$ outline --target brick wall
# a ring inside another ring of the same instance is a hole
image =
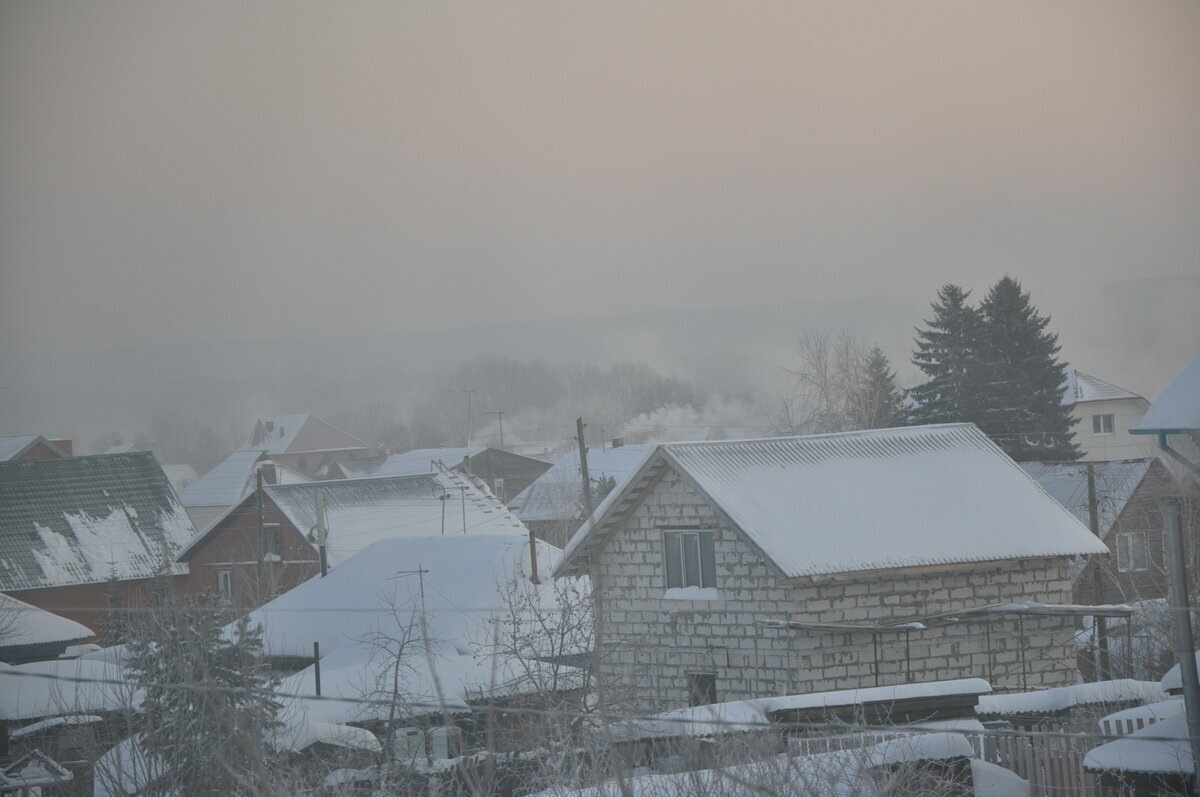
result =
[[[600,673],[611,693],[634,694],[646,710],[687,705],[687,673],[715,672],[719,701],[876,685],[876,654],[871,633],[800,630],[764,627],[761,621],[877,622],[1016,600],[1069,603],[1072,590],[1065,559],[1013,561],[994,566],[908,575],[888,574],[799,585],[777,578],[759,553],[678,475],[670,471],[596,556],[592,576],[597,589],[601,644]],[[879,637],[878,684],[970,677],[987,677],[997,686],[1058,686],[1074,680],[1073,619],[1026,617],[962,624]],[[661,525],[697,525],[715,530],[718,601],[665,600]]]

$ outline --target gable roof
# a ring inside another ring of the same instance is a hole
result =
[[[584,572],[583,561],[623,521],[649,483],[651,471],[663,465],[682,475],[744,534],[784,578],[1022,558],[1104,553],[1108,549],[972,424],[947,424],[810,436],[737,441],[660,444],[649,451],[625,486],[610,493],[568,544],[556,575]]]
[[[1090,529],[1090,516],[1088,492],[1088,465],[1094,469],[1100,532],[1101,538],[1106,536],[1156,460],[1151,458],[1085,463],[1051,463],[1027,462],[1019,464],[1047,493]]]
[[[0,617],[4,618],[4,632],[0,638],[0,649],[56,643],[78,642],[95,636],[95,632],[82,624],[24,602],[0,592]]]
[[[577,517],[582,504],[582,478],[577,451],[559,458],[556,463],[509,502],[510,509],[524,522],[561,520]],[[639,464],[645,453],[652,445],[643,444],[625,446],[604,450],[588,449],[587,456],[589,475],[591,479],[611,477],[616,480],[616,490]]]
[[[1141,419],[1129,431],[1133,434],[1200,434],[1200,357],[1196,357],[1160,395]]]
[[[445,468],[431,474],[306,482],[286,485],[270,485],[265,488],[266,495],[301,533],[307,534],[316,524],[316,495],[324,492],[326,502],[327,552],[329,563],[334,566],[379,540],[401,537],[484,534],[526,537],[528,531],[481,482]],[[215,520],[178,554],[184,561],[238,504]]]
[[[369,475],[376,476],[395,476],[425,474],[436,472],[435,462],[439,462],[449,468],[456,467],[469,457],[473,457],[486,450],[486,447],[448,447],[417,449],[387,456]]]
[[[285,415],[274,421],[258,421],[244,449],[265,451],[269,454],[284,454],[317,451],[334,451],[370,447],[367,443],[330,423],[310,413]]]
[[[119,580],[152,577],[159,569],[164,557],[172,558],[194,534],[193,525],[152,453],[133,453],[7,463],[0,463],[0,591],[104,582],[114,576]],[[173,565],[172,573],[187,573],[186,566]]]
[[[1142,396],[1075,369],[1067,369],[1064,373],[1062,404],[1069,406],[1082,402],[1108,400],[1135,399],[1145,400]]]
[[[260,462],[269,461],[266,450],[239,449],[230,454],[226,459],[187,486],[180,494],[180,499],[185,507],[227,507],[236,504],[255,487],[255,474]],[[274,462],[277,480],[288,483],[305,482],[308,478],[298,472]]]
[[[19,436],[0,436],[0,462],[6,462],[14,460],[39,443],[43,444],[53,451],[58,453],[61,458],[68,455],[41,435],[21,435]]]

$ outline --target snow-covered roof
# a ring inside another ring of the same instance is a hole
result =
[[[9,667],[0,665],[0,720],[13,721],[64,715],[99,713],[135,707],[140,699],[135,689],[127,682],[122,668],[110,662],[81,658],[38,662]]]
[[[1105,538],[1155,461],[1152,458],[1085,463],[1049,463],[1031,462],[1021,463],[1021,467],[1053,498],[1072,513],[1082,524],[1090,526],[1088,475],[1089,466],[1094,471],[1100,533]]]
[[[1110,400],[1135,399],[1146,401],[1139,395],[1076,369],[1067,369],[1064,373],[1064,381],[1062,387],[1062,404],[1070,406],[1081,402]]]
[[[1110,771],[1155,774],[1192,774],[1194,770],[1185,712],[1181,712],[1117,740],[1095,747],[1085,755],[1083,764],[1085,769],[1093,771]]]
[[[249,450],[262,450],[273,455],[317,451],[336,451],[370,447],[367,443],[321,418],[310,413],[285,415],[274,421],[258,421],[247,442],[243,448]]]
[[[1143,417],[1129,430],[1133,434],[1200,434],[1200,357],[1196,357],[1175,379],[1153,403]]]
[[[251,613],[249,621],[263,624],[265,650],[269,656],[311,657],[314,642],[320,642],[322,695],[356,699],[389,697],[395,662],[383,649],[385,638],[413,635],[399,672],[399,692],[418,714],[435,713],[434,702],[461,709],[486,694],[522,692],[534,685],[516,679],[521,672],[512,659],[488,652],[496,630],[493,621],[515,606],[538,606],[547,618],[556,611],[555,584],[547,579],[537,586],[529,583],[529,539],[508,535],[444,536],[380,540],[330,571],[326,578],[313,578]],[[346,722],[387,715],[388,707],[340,701],[292,699],[286,713],[295,722]],[[278,690],[283,695],[314,695],[314,673],[311,667],[284,679]],[[561,551],[545,543],[537,543],[539,573],[548,573]],[[526,594],[529,601],[507,602],[509,589]]]
[[[65,453],[47,439],[39,435],[22,435],[18,436],[0,436],[0,462],[7,462],[16,458],[40,442],[44,444],[61,456],[66,457]]]
[[[1109,714],[1102,718],[1100,722],[1102,730],[1105,725],[1118,725],[1131,722],[1158,722],[1181,713],[1185,710],[1183,699],[1179,697],[1167,699],[1129,708]]]
[[[649,718],[632,720],[614,725],[611,730],[616,741],[685,736],[706,736],[735,732],[764,730],[774,712],[821,709],[830,709],[959,695],[978,696],[991,694],[991,686],[986,680],[974,678],[821,692],[716,703],[668,711]]]
[[[95,636],[95,632],[77,622],[34,606],[0,592],[0,623],[3,627],[0,636],[0,650],[7,648],[55,643],[77,642]]]
[[[195,532],[191,521],[154,456],[146,451],[128,454],[91,456],[20,462],[0,463],[0,590],[15,590],[151,577],[159,571],[164,559],[172,559]],[[186,565],[174,565],[175,574],[187,573]]]
[[[980,699],[976,709],[977,714],[983,716],[1004,716],[1049,714],[1067,710],[1080,705],[1089,705],[1134,702],[1152,703],[1164,700],[1167,696],[1158,683],[1124,679],[1094,682],[1030,692],[988,695]]]
[[[162,465],[163,470],[166,475],[178,494],[199,478],[192,466],[185,464],[174,464],[172,465]]]
[[[271,463],[265,450],[238,449],[202,477],[195,480],[180,493],[180,499],[185,507],[229,507],[238,503],[255,488],[255,472],[264,464],[274,464],[277,482],[287,484],[308,482],[308,478],[298,472],[277,463]]]
[[[326,496],[327,553],[331,566],[345,561],[376,541],[399,537],[463,534],[500,534],[525,538],[528,533],[524,526],[485,486],[463,474],[440,468],[434,473],[415,476],[376,477],[272,486],[265,489],[271,499],[297,528],[305,532],[316,525],[316,496],[319,491]]]
[[[555,464],[510,501],[509,506],[522,521],[549,521],[576,518],[582,505],[582,479],[578,453],[572,452],[560,458]],[[613,478],[617,489],[636,468],[647,451],[654,446],[642,444],[601,450],[589,448],[587,458],[590,479]]]
[[[811,436],[737,441],[661,444],[650,450],[623,487],[612,491],[568,543],[557,575],[584,572],[583,562],[636,504],[636,489],[661,465],[681,474],[743,533],[785,578],[994,560],[1107,553],[1105,545],[1040,487],[973,424],[949,424]]]
[[[466,459],[484,451],[486,447],[448,447],[446,448],[435,448],[417,449],[388,456],[363,475],[380,476],[397,476],[427,474],[435,472],[438,462],[450,468],[456,467]],[[339,466],[344,464],[339,460]]]
[[[1161,688],[1165,691],[1172,692],[1176,692],[1183,689],[1180,665],[1177,663],[1165,673],[1160,682]],[[1200,668],[1200,650],[1194,654],[1197,663],[1197,667]]]

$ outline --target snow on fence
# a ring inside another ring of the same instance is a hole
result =
[[[968,738],[980,759],[1013,771],[1030,783],[1032,797],[1060,797],[1064,795],[1078,795],[1082,797],[1111,797],[1117,793],[1103,787],[1099,775],[1085,771],[1083,767],[1083,758],[1096,742],[1067,736],[997,735],[968,734]]]

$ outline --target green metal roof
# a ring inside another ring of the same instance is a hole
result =
[[[163,470],[149,451],[40,461],[0,463],[0,589],[5,591],[142,578],[154,575],[194,535],[194,529]],[[187,573],[186,566],[172,563],[170,573]]]

